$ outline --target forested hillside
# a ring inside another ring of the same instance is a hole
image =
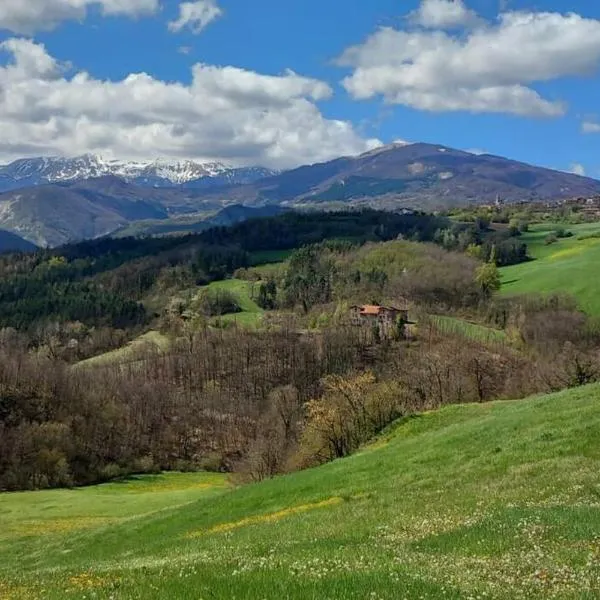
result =
[[[526,249],[513,232],[492,232],[485,221],[458,223],[434,215],[361,212],[286,214],[182,237],[104,240],[0,258],[0,489],[23,489],[94,483],[134,472],[197,468],[233,472],[244,479],[261,479],[349,454],[397,418],[447,404],[519,397],[595,381],[600,363],[593,349],[599,338],[597,327],[567,298],[496,298],[499,279],[497,264],[526,258]],[[390,328],[352,324],[349,306],[367,303],[409,307],[410,322],[399,320]],[[124,344],[136,340],[126,352]]]
[[[100,327],[127,328],[147,324],[155,315],[141,302],[152,289],[165,295],[168,291],[205,284],[232,274],[236,269],[251,266],[253,252],[264,250],[281,250],[290,249],[332,238],[351,239],[358,243],[393,239],[399,235],[420,240],[432,240],[436,232],[447,223],[444,219],[423,215],[394,215],[373,211],[360,213],[288,214],[269,219],[255,219],[230,227],[216,227],[201,234],[169,238],[106,238],[29,254],[0,256],[0,326],[24,329],[53,322],[80,322],[87,326]]]

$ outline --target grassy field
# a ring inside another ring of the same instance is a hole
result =
[[[113,350],[80,362],[74,366],[77,368],[119,363],[134,359],[143,350],[152,347],[158,351],[165,350],[169,344],[169,338],[157,331],[150,331],[142,335],[123,347]]]
[[[573,232],[573,237],[561,239],[556,243],[549,245],[544,244],[545,237],[556,227],[550,224],[534,226],[531,231],[523,235],[522,240],[528,244],[529,253],[535,260],[525,263],[501,269],[502,279],[502,294],[516,294],[536,292],[550,293],[559,292],[567,292],[575,296],[583,310],[595,315],[600,315],[600,298],[597,275],[597,269],[600,262],[600,237],[585,237],[596,233],[600,234],[600,223],[563,226],[567,230]]]
[[[259,283],[236,279],[229,279],[221,281],[217,281],[199,289],[214,291],[227,291],[234,295],[241,310],[241,312],[221,316],[212,320],[218,320],[225,322],[234,322],[241,326],[255,327],[259,325],[263,317],[264,311],[252,298],[253,294],[253,290],[258,290]]]
[[[496,329],[454,317],[436,315],[430,317],[434,325],[439,329],[445,333],[456,335],[460,335],[466,338],[488,344],[493,343],[504,343],[508,342],[508,337],[505,331]]]
[[[0,597],[16,599],[110,598],[115,599],[404,599],[597,599],[600,586],[600,386],[593,386],[523,401],[457,406],[415,417],[399,424],[362,452],[319,468],[244,487],[230,488],[222,476],[197,474],[150,477],[86,489],[0,495]]]

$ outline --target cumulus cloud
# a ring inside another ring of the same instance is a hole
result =
[[[582,132],[585,133],[600,133],[600,124],[593,121],[584,121],[582,124]]]
[[[480,19],[474,11],[467,8],[462,0],[423,0],[418,9],[409,15],[411,21],[415,24],[426,28],[439,29],[450,29],[458,27],[468,27],[480,23]]]
[[[466,34],[448,32],[441,29],[404,31],[388,27],[379,29],[361,44],[348,48],[338,60],[340,65],[352,68],[353,72],[343,80],[344,87],[355,99],[368,99],[380,95],[390,104],[401,104],[428,111],[459,111],[509,113],[525,116],[555,117],[564,114],[566,106],[556,99],[543,97],[531,86],[535,83],[548,81],[567,76],[579,76],[593,73],[600,63],[600,21],[573,14],[516,11],[501,14],[496,22],[480,24]]]
[[[121,15],[136,17],[154,13],[159,7],[159,0],[0,0],[0,29],[5,29],[20,34],[30,35],[37,31],[50,31],[66,20],[84,20],[89,6],[98,6],[105,15]]]
[[[578,163],[572,163],[570,167],[569,171],[574,174],[581,176],[585,176],[586,172],[585,168],[582,164]]]
[[[322,115],[316,103],[331,96],[332,90],[326,83],[288,71],[278,76],[266,75],[233,67],[220,67],[203,64],[193,65],[191,83],[165,82],[144,73],[131,74],[121,81],[101,81],[84,72],[69,73],[65,67],[49,55],[44,46],[25,39],[11,39],[0,44],[0,51],[8,55],[9,63],[0,67],[0,158],[4,163],[19,156],[56,154],[71,155],[92,152],[114,157],[137,159],[149,159],[159,156],[225,161],[237,164],[260,164],[281,168],[362,152],[378,145],[378,140],[363,140],[349,122],[327,119]]]
[[[194,34],[198,34],[213,21],[220,17],[223,13],[222,9],[218,6],[216,0],[199,0],[192,2],[184,2],[179,5],[179,17],[175,20],[169,23],[169,30],[173,32],[178,32],[185,28],[190,28]]]

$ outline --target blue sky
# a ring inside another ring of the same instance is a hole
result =
[[[29,8],[0,7],[0,139],[0,160],[5,162],[20,155],[97,153],[141,160],[161,156],[287,167],[362,151],[397,139],[439,143],[458,148],[485,151],[537,164],[600,177],[600,85],[600,4],[584,0],[546,0],[536,3],[519,0],[371,0],[206,0],[184,3],[173,0],[89,0],[85,10],[74,0],[28,0]]]

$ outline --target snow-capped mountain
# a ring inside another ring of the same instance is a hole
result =
[[[98,155],[87,154],[72,158],[46,157],[19,159],[6,166],[0,166],[0,192],[44,184],[75,181],[111,175],[119,177],[129,182],[147,186],[158,187],[208,188],[226,185],[250,183],[277,173],[263,167],[245,167],[235,168],[217,162],[203,163],[188,160],[176,161],[161,159],[150,162],[136,162],[104,159]]]

